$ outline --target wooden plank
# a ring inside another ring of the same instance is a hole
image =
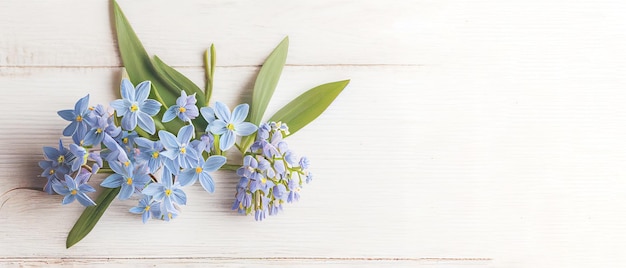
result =
[[[179,267],[182,265],[186,267],[205,267],[209,265],[216,267],[274,267],[278,266],[289,267],[400,267],[434,267],[438,268],[455,267],[492,267],[489,260],[483,259],[367,259],[334,259],[330,258],[320,259],[299,259],[277,258],[265,258],[261,259],[243,258],[236,259],[226,258],[185,258],[165,259],[161,258],[151,259],[140,258],[134,259],[118,259],[114,258],[98,259],[56,259],[52,258],[42,259],[30,259],[0,259],[0,265],[3,267],[38,267],[52,265],[60,267],[127,267],[131,265],[134,267],[154,267],[155,264],[161,267]]]
[[[422,0],[376,1],[325,0],[311,1],[268,0],[256,1],[185,1],[145,0],[135,1],[119,0],[121,5],[149,52],[160,56],[165,62],[177,66],[202,66],[201,53],[213,42],[218,48],[218,64],[222,66],[242,66],[259,65],[284,36],[291,35],[289,64],[301,65],[357,64],[442,65],[455,66],[462,62],[481,65],[495,61],[525,62],[543,58],[547,64],[565,60],[580,64],[593,64],[600,59],[610,61],[624,58],[625,40],[615,36],[621,36],[624,28],[623,15],[626,11],[626,2],[613,0],[572,2],[565,0],[539,1],[467,1],[457,0],[435,1]],[[120,66],[110,20],[108,0],[88,1],[76,0],[42,1],[5,0],[0,3],[0,66]],[[605,51],[619,52],[620,57],[606,57]]]
[[[199,186],[188,189],[189,203],[181,217],[170,223],[152,222],[142,226],[138,218],[125,212],[133,202],[115,202],[91,235],[71,250],[64,249],[64,237],[82,209],[75,204],[62,208],[59,197],[16,187],[41,187],[36,161],[41,157],[40,146],[54,143],[65,124],[54,112],[70,106],[89,91],[95,103],[114,99],[118,68],[0,68],[0,84],[11,90],[0,90],[0,121],[7,127],[0,128],[0,193],[0,245],[0,257],[13,259],[22,257],[115,258],[239,257],[342,258],[491,258],[502,266],[611,264],[622,260],[626,237],[619,211],[626,209],[626,187],[622,182],[626,153],[623,149],[626,91],[616,90],[625,86],[624,65],[610,64],[589,68],[515,63],[469,67],[287,67],[269,111],[274,111],[301,92],[321,82],[352,78],[353,82],[320,119],[289,139],[292,148],[311,157],[316,178],[304,188],[301,202],[286,206],[285,212],[260,224],[229,211],[235,179],[230,173],[218,173],[216,194],[208,196]],[[232,105],[248,100],[256,68],[218,68],[215,98]],[[201,68],[183,68],[194,81],[202,80]]]

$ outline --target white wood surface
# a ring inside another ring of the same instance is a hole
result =
[[[259,223],[230,211],[236,177],[227,172],[218,173],[216,194],[208,195],[197,185],[188,190],[189,202],[180,217],[169,223],[154,221],[143,225],[137,217],[126,212],[132,202],[114,202],[94,231],[74,248],[64,249],[65,236],[83,209],[77,204],[61,207],[59,196],[50,196],[40,191],[44,180],[38,177],[42,146],[55,144],[65,124],[55,111],[71,107],[77,99],[89,93],[93,103],[107,103],[115,97],[120,74],[120,62],[111,25],[108,0],[17,1],[0,0],[0,265],[9,267],[66,266],[167,266],[212,264],[219,267],[275,266],[329,267],[619,267],[626,261],[626,165],[626,16],[626,2],[620,1],[369,1],[184,1],[124,0],[119,2],[149,52],[156,54],[201,85],[203,80],[201,53],[212,42],[218,49],[215,98],[231,105],[249,100],[254,77],[263,60],[284,35],[290,35],[290,53],[269,114],[308,88],[324,82],[351,78],[352,82],[323,116],[289,139],[292,149],[311,158],[315,180],[303,189],[301,202],[288,205],[282,214]]]

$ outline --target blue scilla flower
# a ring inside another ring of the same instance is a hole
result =
[[[161,141],[152,141],[142,137],[140,137],[133,140],[137,145],[141,153],[135,158],[141,161],[147,163],[150,172],[153,173],[155,172],[162,166],[164,157],[161,153],[164,149]]]
[[[124,148],[122,148],[118,142],[108,135],[104,135],[103,143],[107,148],[109,150],[101,152],[101,156],[105,158],[109,162],[118,161],[125,164],[131,162]]]
[[[251,123],[244,121],[248,114],[249,107],[248,104],[241,104],[234,108],[232,115],[227,106],[220,102],[215,102],[215,112],[217,119],[211,123],[209,128],[211,133],[221,136],[219,146],[221,150],[227,150],[234,145],[237,136],[247,136],[252,134],[257,130],[257,126]]]
[[[100,185],[107,188],[116,188],[122,186],[118,197],[121,200],[127,199],[134,193],[136,188],[141,190],[150,180],[150,176],[148,175],[148,171],[146,167],[142,165],[135,167],[132,162],[122,163],[110,160],[109,165],[115,173],[107,177]]]
[[[199,154],[201,154],[205,151],[209,153],[211,153],[211,151],[213,147],[213,143],[214,139],[212,135],[203,134],[200,138],[199,140],[195,140],[191,141],[192,146],[196,149]]]
[[[172,120],[177,117],[183,121],[188,122],[195,118],[199,115],[199,111],[196,105],[197,100],[196,99],[195,93],[188,97],[185,90],[181,91],[181,96],[176,99],[176,104],[169,107],[166,111],[163,116],[162,122],[168,122]]]
[[[166,150],[162,154],[173,161],[174,166],[178,168],[188,168],[193,166],[198,161],[199,155],[195,148],[189,144],[194,131],[193,125],[187,125],[180,128],[177,136],[176,136],[164,130],[159,131],[158,135]],[[176,169],[171,167],[173,173],[177,173]]]
[[[57,112],[59,116],[66,120],[72,122],[64,129],[63,134],[65,136],[72,136],[76,131],[83,133],[87,130],[88,126],[86,120],[90,112],[89,108],[88,110],[89,94],[76,102],[74,110],[62,110]]]
[[[162,206],[161,211],[165,218],[169,220],[172,216],[177,215],[178,211],[174,205],[185,205],[187,198],[179,183],[174,181],[173,173],[165,166],[160,182],[154,182],[149,184],[142,192],[144,194],[152,197],[156,201],[162,202]]]
[[[75,157],[68,149],[64,147],[62,142],[63,141],[59,140],[59,149],[51,147],[43,147],[44,156],[48,159],[53,161],[52,166],[65,166],[70,167],[72,162]]]
[[[90,116],[87,120],[90,128],[84,137],[84,145],[99,145],[103,140],[105,135],[108,135],[112,137],[118,137],[121,132],[121,128],[120,128],[114,124],[113,119],[110,114],[107,113],[105,109],[102,105],[97,105],[93,110]]]
[[[209,157],[205,162],[201,156],[196,166],[184,169],[180,174],[178,178],[181,186],[185,186],[190,185],[194,183],[199,180],[202,186],[207,192],[212,193],[214,192],[215,186],[213,179],[209,173],[217,170],[221,167],[226,163],[226,157],[217,155]]]
[[[148,221],[148,219],[152,217],[155,218],[161,218],[160,203],[155,201],[149,196],[144,196],[139,202],[138,206],[135,206],[128,211],[135,214],[142,214],[142,220],[144,224]]]
[[[290,179],[287,184],[287,189],[288,187],[289,191],[287,198],[287,202],[292,203],[290,202],[298,201],[300,197],[300,189],[301,191],[300,184],[294,179]]]
[[[41,176],[47,178],[47,181],[43,189],[43,190],[49,194],[54,194],[54,191],[52,187],[55,182],[60,182],[61,179],[64,179],[64,176],[69,172],[69,168],[66,166],[58,166],[54,165],[55,161],[49,160],[43,160],[39,162],[39,166],[43,169]]]
[[[88,192],[95,192],[95,189],[87,184],[86,183],[91,173],[79,173],[75,179],[68,175],[65,175],[65,178],[63,182],[58,182],[53,184],[54,191],[61,195],[65,196],[62,202],[63,205],[71,203],[78,198],[79,203],[85,206],[92,206],[96,205],[94,201],[89,198],[86,194]]]
[[[118,116],[123,116],[121,123],[123,130],[133,131],[137,125],[150,134],[155,134],[155,124],[152,116],[156,115],[160,109],[161,103],[148,98],[151,87],[150,81],[145,81],[139,84],[135,88],[129,80],[123,78],[120,88],[122,99],[115,100],[109,104],[116,110]]]

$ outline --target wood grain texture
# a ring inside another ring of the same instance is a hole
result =
[[[200,54],[213,41],[219,48],[214,98],[231,105],[250,101],[253,81],[260,63],[285,34],[290,36],[291,46],[286,68],[267,113],[271,114],[305,90],[324,82],[353,79],[348,87],[322,116],[289,140],[292,149],[311,158],[315,180],[303,189],[301,202],[286,206],[284,213],[261,223],[229,211],[236,179],[231,172],[218,173],[216,194],[208,195],[197,185],[188,189],[189,203],[176,221],[141,224],[139,218],[126,212],[134,201],[114,202],[94,231],[73,249],[64,249],[65,236],[82,210],[77,204],[61,207],[59,196],[49,196],[39,190],[43,185],[36,162],[42,157],[41,146],[55,144],[65,124],[55,111],[72,107],[77,99],[89,93],[93,103],[107,103],[115,98],[120,64],[110,23],[108,1],[5,1],[0,1],[0,231],[0,266],[32,267],[50,263],[59,266],[153,266],[200,265],[208,263],[223,267],[267,266],[510,267],[613,267],[626,261],[626,218],[621,215],[626,209],[626,126],[626,63],[626,18],[624,1],[408,1],[314,1],[119,1],[149,52],[157,54],[201,85],[203,80]]]

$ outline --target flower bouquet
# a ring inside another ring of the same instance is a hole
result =
[[[253,215],[258,222],[283,210],[283,205],[299,200],[301,187],[313,179],[308,158],[296,156],[285,140],[319,116],[348,84],[348,80],[323,84],[307,91],[284,106],[267,121],[263,121],[266,108],[271,99],[286,60],[289,38],[284,39],[268,57],[259,72],[255,82],[251,104],[242,103],[232,109],[225,104],[211,99],[216,61],[214,45],[204,53],[206,81],[203,89],[157,57],[150,57],[137,37],[117,3],[113,1],[114,20],[120,54],[125,68],[120,85],[120,98],[110,102],[108,106],[89,103],[89,95],[79,98],[73,109],[59,110],[58,115],[69,123],[61,134],[72,139],[67,147],[60,139],[58,147],[43,147],[44,159],[38,164],[43,170],[42,177],[48,180],[43,189],[47,194],[60,194],[64,205],[76,202],[86,207],[67,237],[66,246],[71,247],[87,235],[94,227],[104,212],[115,198],[124,200],[136,195],[138,204],[128,209],[130,213],[140,215],[144,223],[151,219],[168,221],[178,217],[187,201],[185,189],[197,183],[207,192],[213,194],[215,187],[213,173],[219,169],[235,171],[240,179],[233,192],[233,209],[244,215]],[[104,188],[94,201],[92,197],[96,189],[89,179],[96,173],[109,174],[98,186]],[[230,150],[241,155],[234,160],[227,157]]]

